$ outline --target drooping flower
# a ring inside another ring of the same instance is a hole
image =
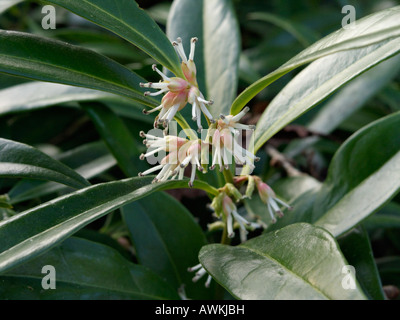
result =
[[[278,198],[277,197],[275,193],[266,183],[262,182],[260,178],[256,176],[256,186],[260,197],[262,201],[266,204],[273,223],[277,222],[276,221],[275,215],[276,213],[279,217],[283,217],[283,213],[280,208],[279,204],[289,209],[292,209],[292,207],[283,201]]]
[[[203,171],[203,167],[201,165],[201,148],[208,148],[208,146],[204,145],[200,139],[196,140],[189,140],[175,136],[169,135],[164,135],[163,137],[159,137],[141,132],[140,135],[145,138],[144,142],[148,149],[147,153],[141,155],[140,158],[143,160],[160,152],[168,153],[162,159],[159,165],[157,165],[139,174],[140,177],[154,172],[159,171],[153,182],[164,181],[169,179],[173,180],[176,179],[183,180],[185,168],[191,163],[191,175],[189,185],[191,188],[196,175],[196,167],[199,171]]]
[[[204,276],[207,272],[205,269],[201,264],[197,264],[196,266],[188,268],[188,271],[191,272],[197,271],[195,275],[192,279],[193,282],[196,282]],[[205,283],[205,287],[208,288],[209,288],[212,278],[209,274]]]
[[[156,92],[147,91],[144,95],[156,96],[165,93],[160,106],[148,111],[146,110],[142,111],[147,114],[157,111],[160,111],[155,120],[154,126],[156,127],[160,124],[167,128],[169,122],[173,119],[177,112],[181,110],[189,103],[192,105],[192,119],[197,122],[199,132],[202,128],[201,123],[201,113],[204,113],[211,123],[215,121],[205,105],[212,105],[213,101],[205,99],[198,87],[196,76],[196,67],[194,62],[195,44],[198,39],[194,37],[191,41],[189,60],[184,51],[181,38],[178,38],[173,44],[182,60],[181,67],[185,78],[173,77],[169,77],[163,73],[153,64],[153,69],[162,77],[162,81],[155,83],[141,83],[140,85],[147,88],[160,89]]]
[[[221,171],[228,168],[231,163],[233,157],[238,164],[251,166],[249,167],[254,169],[254,162],[260,159],[248,150],[244,148],[236,141],[235,137],[240,134],[239,130],[254,130],[254,125],[247,125],[239,123],[242,117],[250,110],[247,106],[238,114],[234,116],[232,115],[225,116],[221,115],[219,120],[214,125],[210,126],[208,136],[210,136],[212,141],[213,149],[212,163],[210,169],[214,169],[218,165]]]

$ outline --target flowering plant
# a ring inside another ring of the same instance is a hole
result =
[[[374,233],[388,221],[397,227],[400,183],[400,115],[395,100],[390,95],[398,89],[394,81],[399,71],[399,29],[400,7],[374,10],[348,27],[327,24],[330,34],[316,37],[307,24],[317,16],[314,11],[300,26],[279,16],[265,13],[268,8],[273,12],[279,4],[255,4],[259,11],[245,16],[246,1],[216,0],[175,0],[159,16],[154,8],[141,9],[134,0],[47,0],[49,8],[73,16],[80,29],[47,30],[35,35],[34,21],[26,24],[29,32],[9,31],[18,24],[1,22],[0,39],[0,133],[0,298],[7,299],[250,299],[385,299],[391,293],[382,284],[379,271],[371,249]],[[387,88],[373,102],[377,105],[373,119],[353,114],[383,88]],[[27,4],[21,4],[4,13],[9,20]],[[276,28],[261,35],[257,30],[268,23],[274,23]],[[35,17],[42,7],[36,3],[29,7]],[[0,12],[20,2],[11,0]],[[319,104],[317,112],[307,112]],[[87,27],[87,19],[95,24]]]

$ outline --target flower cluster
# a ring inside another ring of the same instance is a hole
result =
[[[205,139],[189,140],[168,135],[164,131],[161,137],[141,132],[141,136],[145,138],[144,143],[148,149],[146,153],[141,155],[141,160],[162,152],[167,153],[158,165],[141,173],[141,176],[159,171],[154,182],[170,179],[180,179],[184,177],[186,167],[191,163],[191,169],[189,185],[192,186],[196,175],[196,169],[204,173],[209,163],[209,153],[212,153],[210,171],[218,165],[221,171],[228,169],[233,160],[239,165],[247,165],[253,170],[254,162],[260,160],[255,155],[245,148],[236,140],[241,130],[253,130],[254,126],[238,123],[249,110],[248,106],[236,115],[220,115],[219,119],[214,119],[207,107],[213,104],[213,100],[206,100],[198,87],[196,76],[196,67],[194,62],[195,44],[199,39],[192,37],[189,58],[185,54],[181,39],[179,38],[173,43],[182,61],[181,67],[184,77],[169,77],[162,72],[153,64],[153,69],[161,76],[162,81],[155,83],[140,83],[142,87],[160,90],[155,92],[145,92],[145,95],[154,96],[164,94],[160,105],[152,110],[144,110],[145,115],[158,111],[153,127],[157,128],[161,123],[166,129],[178,111],[182,110],[188,103],[192,105],[192,117],[197,123],[198,130],[202,131],[201,120],[201,115],[204,114],[210,124]]]
[[[201,113],[203,113],[213,124],[214,120],[206,105],[213,105],[213,100],[207,101],[199,90],[196,77],[196,67],[194,62],[195,44],[198,38],[192,38],[189,59],[187,58],[183,47],[181,37],[172,43],[177,49],[177,51],[182,60],[181,66],[185,79],[177,77],[169,77],[163,73],[153,64],[153,68],[164,80],[157,83],[141,83],[140,86],[148,88],[159,89],[159,92],[145,92],[145,95],[155,96],[166,93],[162,99],[161,105],[149,111],[144,110],[144,114],[148,114],[160,110],[160,112],[156,118],[154,125],[156,128],[160,124],[167,128],[169,122],[173,119],[177,112],[183,109],[189,102],[192,106],[192,119],[197,122],[198,129],[202,130],[201,121]]]
[[[206,100],[199,89],[196,77],[196,66],[194,62],[195,45],[198,39],[192,37],[189,58],[185,54],[181,39],[179,37],[173,44],[182,61],[181,66],[183,77],[169,77],[153,65],[153,69],[161,76],[162,80],[157,83],[140,83],[142,87],[159,90],[154,92],[146,91],[145,95],[156,96],[164,94],[159,106],[151,110],[144,110],[145,115],[159,111],[154,123],[155,130],[162,125],[166,130],[158,130],[156,134],[139,132],[148,151],[142,154],[139,158],[149,160],[157,155],[159,161],[157,165],[139,174],[140,176],[157,173],[153,182],[159,182],[184,178],[186,168],[191,165],[189,187],[193,186],[197,171],[205,173],[207,168],[213,170],[218,166],[220,171],[229,171],[232,163],[247,166],[250,170],[254,170],[254,163],[260,159],[252,152],[243,146],[239,141],[241,131],[248,130],[253,131],[255,126],[239,123],[249,110],[248,106],[236,115],[224,115],[214,118],[208,108],[213,104],[213,100]],[[240,214],[235,203],[239,202],[246,197],[251,198],[256,188],[261,199],[265,204],[273,222],[277,222],[275,216],[283,216],[280,206],[292,208],[277,197],[272,189],[258,177],[247,175],[233,178],[233,183],[226,183],[224,187],[215,190],[214,197],[210,206],[213,210],[216,216],[223,221],[215,222],[224,228],[227,238],[235,237],[235,229],[239,229],[241,242],[247,241],[248,231],[263,227],[266,223],[262,223],[254,217],[248,217]],[[188,138],[166,133],[172,120],[187,104],[192,104],[192,119],[196,122],[198,131],[203,133],[201,124],[202,114],[206,117],[209,127],[202,139],[197,138],[196,132]],[[197,281],[208,273],[200,264],[188,269],[196,272],[193,281]],[[247,186],[243,196],[239,190],[245,182]],[[208,288],[212,279],[209,274],[205,284]]]

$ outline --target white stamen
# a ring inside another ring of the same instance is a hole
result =
[[[177,40],[172,43],[174,47],[175,46],[177,50],[177,51],[183,62],[187,63],[188,62],[187,59],[182,43],[182,39],[181,38],[177,38]]]
[[[227,219],[227,226],[228,236],[229,238],[233,238],[234,237],[233,226],[233,221],[232,216],[229,212]]]
[[[157,166],[156,166],[145,171],[140,174],[141,175],[143,176],[148,174],[159,170],[162,169],[163,165],[161,164]]]
[[[190,49],[189,60],[193,61],[194,60],[195,48],[195,44],[198,40],[198,38],[194,37],[191,40],[191,45]]]
[[[155,92],[146,91],[144,94],[146,96],[157,96],[166,92],[169,91],[168,88],[166,88],[159,91]]]
[[[236,122],[238,122],[244,115],[248,113],[250,109],[249,107],[245,107],[240,113],[232,117],[231,121]]]
[[[164,79],[162,80],[168,81],[172,80],[168,77],[162,72],[157,68],[156,64],[153,64],[152,67],[153,71],[155,71]]]

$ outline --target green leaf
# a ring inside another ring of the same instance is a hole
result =
[[[137,177],[124,180],[98,184],[52,200],[14,216],[0,223],[0,272],[4,271],[30,259],[47,250],[68,237],[91,222],[127,204],[144,197],[156,191],[187,187],[187,180],[175,181],[169,181],[161,183],[151,184],[153,177]],[[199,188],[212,193],[211,187],[204,183],[195,180],[193,188]]]
[[[389,201],[400,189],[400,152],[399,148],[400,142],[400,111],[372,123],[352,135],[339,149],[334,156],[329,167],[327,179],[320,188],[314,189],[298,197],[290,204],[294,207],[293,211],[287,212],[283,218],[278,220],[277,224],[271,227],[275,229],[299,221],[313,223],[326,229],[335,236],[339,236],[352,228]]]
[[[125,67],[112,60],[93,51],[59,41],[49,39],[26,33],[0,30],[0,41],[2,44],[0,48],[0,72],[29,78],[42,81],[53,82],[100,90],[125,96],[149,106],[154,106],[158,105],[157,99],[152,99],[143,95],[143,90],[139,85],[140,82],[146,82],[146,81]]]
[[[398,23],[400,15],[400,6],[398,6],[375,13],[356,21],[355,28],[340,29],[315,43],[301,52],[279,68],[255,82],[240,94],[233,103],[231,110],[231,114],[236,114],[253,98],[261,91],[270,84],[292,70],[305,64],[330,54],[341,51],[364,47],[400,36],[400,26]]]
[[[206,299],[210,298],[210,289],[206,289],[202,280],[195,284],[191,280],[195,274],[188,272],[188,268],[198,264],[198,253],[203,245],[207,243],[204,235],[201,229],[187,209],[175,199],[163,192],[158,192],[145,198],[123,207],[122,210],[124,220],[129,230],[137,257],[139,263],[147,267],[168,281],[174,288],[179,288],[183,283],[188,298],[195,299]]]
[[[199,0],[175,0],[172,5],[167,24],[167,34],[170,39],[174,40],[178,37],[182,38],[186,53],[189,52],[191,37],[198,37],[199,41],[196,44],[196,51],[194,60],[196,64],[199,87],[206,98],[214,100],[214,104],[209,109],[214,117],[218,117],[221,113],[228,114],[230,109],[231,104],[236,96],[238,80],[238,71],[240,47],[240,36],[238,24],[232,4],[231,0],[217,0],[213,1]]]
[[[23,300],[34,300],[38,299],[45,300],[53,299],[80,300],[119,300],[124,299],[139,300],[180,299],[176,291],[154,273],[142,266],[136,265],[123,258],[116,250],[101,244],[78,238],[70,238],[50,251],[27,263],[6,273],[0,277],[0,299]],[[48,265],[55,267],[55,281],[56,289],[42,290],[42,279],[47,275],[42,273],[42,267]]]
[[[385,61],[369,70],[362,75],[352,81],[341,90],[324,106],[307,126],[312,131],[326,134],[330,133],[340,125],[344,120],[348,118],[356,111],[360,108],[395,77],[400,72],[400,54]]]
[[[75,188],[81,188],[90,185],[88,181],[71,169],[38,150],[34,148],[24,144],[9,140],[0,138],[0,177],[9,178],[24,178],[55,181]]]
[[[39,82],[29,82],[0,90],[0,115],[5,115],[10,113],[23,112],[34,110],[63,103],[85,101],[102,100],[109,101],[120,100],[125,99],[119,96],[101,91],[78,87],[53,83]],[[24,91],[24,95],[20,93]]]
[[[342,272],[343,267],[348,264],[344,258],[334,238],[326,231],[308,224],[300,223],[254,238],[238,246],[234,247],[218,244],[208,245],[202,248],[199,257],[202,264],[215,280],[228,290],[235,298],[246,300],[287,300],[298,299],[302,300],[327,299],[347,300],[362,299],[366,298],[358,284],[354,290],[345,290],[341,284],[345,276]]]
[[[153,19],[132,0],[46,0],[47,2],[58,5],[80,16],[109,30],[135,45],[148,54],[164,66],[173,72],[178,76],[183,76],[180,65],[179,59],[171,43]]]
[[[64,153],[56,157],[56,159],[69,166],[75,170],[79,174],[86,179],[90,179],[111,168],[116,164],[116,160],[109,152],[106,146],[102,143],[96,142],[81,146],[73,150]],[[28,180],[24,179],[15,185],[8,193],[12,204],[14,204],[31,199],[59,192],[65,192],[69,189],[61,184],[50,182],[45,182],[34,180]]]
[[[268,22],[277,26],[291,34],[294,38],[298,40],[304,47],[308,47],[312,43],[318,39],[318,36],[314,33],[312,29],[307,28],[307,27],[300,24],[294,23],[294,22],[273,14],[265,12],[256,12],[248,14],[248,18],[252,20],[259,20],[263,21]]]
[[[339,235],[346,231],[377,210],[400,190],[400,111],[375,122],[359,131],[345,142],[335,155],[331,162],[328,173],[328,177],[320,191],[314,207],[314,211],[324,209],[324,214],[314,223],[325,228],[335,235]]]
[[[393,40],[384,42],[359,49],[350,50],[333,54],[315,61],[300,73],[275,97],[261,117],[257,124],[255,135],[255,150],[257,150],[269,139],[285,126],[310,109],[322,101],[346,83],[370,68],[386,59],[396,54],[400,51],[400,38]]]
[[[338,239],[339,245],[348,263],[354,267],[356,272],[356,277],[364,291],[370,299],[377,300],[385,300],[385,298],[381,282],[369,239],[368,234],[363,226],[361,226],[354,229],[347,234]]]
[[[97,130],[105,142],[116,159],[120,167],[127,176],[136,176],[141,171],[146,169],[145,163],[139,159],[140,153],[137,147],[137,143],[133,138],[130,132],[121,119],[107,107],[99,103],[93,103],[81,103],[82,108],[85,110],[95,125]]]

